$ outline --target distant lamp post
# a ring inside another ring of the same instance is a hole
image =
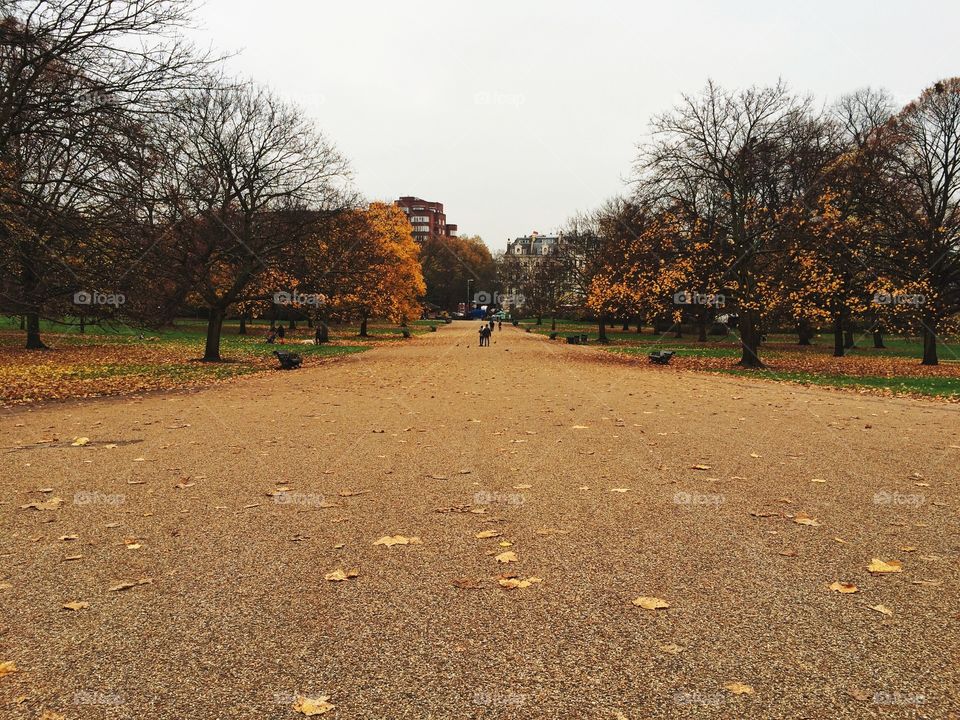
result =
[[[467,279],[467,309],[470,310],[471,296],[471,285],[473,281],[472,279]]]

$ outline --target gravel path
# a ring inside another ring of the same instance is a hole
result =
[[[960,717],[958,580],[960,576],[960,408],[928,402],[884,399],[629,364],[506,327],[487,349],[476,347],[476,324],[456,323],[428,335],[319,368],[255,378],[200,392],[58,404],[0,414],[0,662],[14,662],[19,671],[0,676],[0,716],[7,718],[267,719],[304,717],[291,708],[296,696],[328,697],[331,718],[717,718]],[[901,572],[868,573],[873,558],[902,563]],[[671,607],[650,611],[631,603],[640,596],[661,598]],[[342,581],[324,580],[326,573],[357,568],[360,574]],[[422,541],[388,546],[373,543],[394,534]],[[530,579],[529,587],[505,588],[497,581]],[[857,585],[858,593],[832,591],[835,581]],[[499,562],[500,553],[514,553],[518,562]]]

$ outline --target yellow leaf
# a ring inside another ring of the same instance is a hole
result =
[[[475,535],[475,538],[480,539],[484,539],[496,537],[500,536],[502,534],[498,531],[494,530],[487,530],[479,532]]]
[[[867,569],[871,573],[878,574],[902,572],[902,564],[898,561],[894,560],[887,562],[874,558],[871,562]]]
[[[669,603],[661,598],[648,596],[636,597],[632,602],[633,605],[638,606],[644,609],[649,610],[665,609],[670,607]]]
[[[373,545],[382,545],[387,547],[391,547],[395,545],[422,544],[422,542],[419,537],[407,537],[400,535],[395,535],[393,536],[384,536],[373,543]]]
[[[817,527],[821,525],[816,519],[809,516],[803,513],[798,513],[794,518],[795,523],[803,525]]]
[[[725,689],[734,694],[739,695],[747,694],[748,695],[754,695],[755,691],[751,686],[738,682],[734,682],[724,685]]]
[[[9,661],[4,662],[0,662],[0,677],[13,673],[18,671],[15,662]]]
[[[71,601],[63,604],[62,608],[77,611],[78,611],[89,607],[89,603],[81,601]]]
[[[892,616],[894,614],[892,610],[881,604],[868,606],[871,609],[875,611],[888,616]]]
[[[311,698],[298,695],[292,709],[306,716],[312,716],[321,715],[333,710],[336,706],[328,702],[330,696],[324,695],[317,698]]]
[[[77,447],[83,446],[88,444],[90,438],[84,437],[77,437],[71,444],[72,446]]]
[[[495,557],[496,560],[501,563],[505,563],[518,562],[518,557],[514,551],[507,551],[500,554]]]
[[[834,581],[829,587],[832,590],[839,593],[849,594],[858,592],[858,588],[855,584],[849,583],[842,583],[838,581]]]
[[[538,577],[530,577],[525,579],[513,578],[505,578],[498,580],[498,584],[503,587],[508,589],[525,588],[537,583],[541,583],[542,579]]]

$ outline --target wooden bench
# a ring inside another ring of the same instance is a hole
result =
[[[281,369],[287,370],[292,369],[296,369],[300,367],[302,363],[302,358],[299,354],[283,351],[274,351],[272,354],[277,357],[277,358],[280,363]]]
[[[649,358],[652,363],[668,365],[674,354],[674,351],[669,351],[657,350],[659,351],[654,351],[649,354]]]

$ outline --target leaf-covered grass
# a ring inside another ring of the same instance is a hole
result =
[[[173,327],[160,330],[149,330],[120,326],[108,327],[88,326],[83,334],[78,327],[46,322],[41,327],[43,340],[52,348],[48,351],[28,351],[23,349],[24,335],[15,319],[4,318],[0,326],[0,399],[5,404],[18,404],[44,400],[119,394],[196,387],[246,375],[276,370],[278,363],[272,352],[279,349],[299,353],[303,358],[305,367],[330,359],[366,351],[382,341],[402,340],[401,329],[370,323],[377,334],[367,339],[356,338],[357,326],[331,326],[331,344],[312,345],[313,331],[305,326],[289,332],[284,345],[264,343],[269,324],[248,324],[248,335],[239,335],[237,323],[226,325],[221,340],[221,353],[224,363],[202,363],[206,324],[195,320],[181,320]],[[410,328],[413,335],[429,331],[429,324],[415,324]]]
[[[840,388],[848,388],[870,390],[877,390],[892,394],[933,396],[960,400],[960,377],[920,377],[898,376],[889,377],[828,375],[806,372],[798,372],[759,370],[744,370],[728,369],[720,372],[737,375],[807,384],[812,384]]]

